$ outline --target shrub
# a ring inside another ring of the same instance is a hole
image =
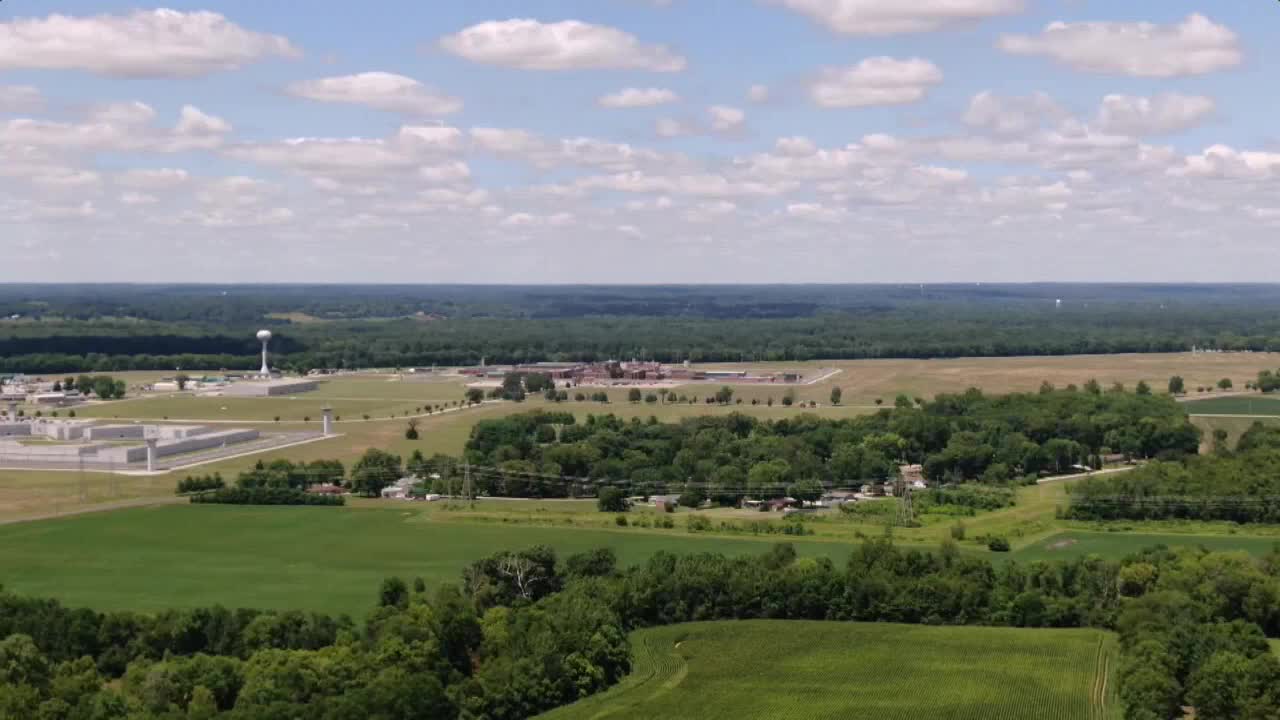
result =
[[[263,505],[322,506],[345,506],[345,498],[341,496],[311,494],[301,490],[285,488],[254,487],[256,488],[226,488],[203,494],[199,494],[191,496],[191,502],[197,504]]]
[[[627,516],[623,514],[618,514],[615,518],[615,524],[620,527],[627,527],[629,524]]]
[[[688,517],[687,524],[688,531],[692,533],[707,532],[711,531],[712,525],[711,520],[702,515],[692,515]]]
[[[966,527],[963,522],[958,522],[950,528],[950,534],[953,539],[958,541],[962,541],[965,539],[966,531]]]
[[[989,550],[993,552],[1010,552],[1010,545],[1007,539],[1003,537],[994,537],[989,540],[988,545]]]

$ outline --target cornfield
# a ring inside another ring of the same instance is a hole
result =
[[[1114,698],[1114,640],[1109,634],[1088,630],[1026,630],[1002,628],[964,628],[785,621],[747,621],[689,624],[640,631],[633,635],[634,673],[608,692],[542,716],[542,720],[597,720],[607,718],[682,720],[809,720],[817,717],[861,720],[1109,720],[1121,716]]]

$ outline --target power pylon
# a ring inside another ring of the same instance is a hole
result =
[[[900,477],[895,483],[895,493],[898,497],[898,511],[895,524],[900,527],[915,527],[915,522],[912,497],[912,486]]]

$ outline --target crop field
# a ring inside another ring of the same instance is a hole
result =
[[[1194,415],[1236,415],[1259,416],[1280,416],[1280,399],[1259,395],[1244,395],[1188,401],[1184,405],[1188,413]]]
[[[757,554],[766,552],[775,536],[765,539],[691,536],[681,529],[660,532],[622,531],[500,523],[439,522],[403,506],[404,510],[344,508],[250,508],[219,506],[178,505],[131,509],[0,527],[0,585],[23,594],[54,597],[72,605],[106,609],[150,610],[220,604],[230,607],[293,608],[350,613],[359,618],[374,606],[379,585],[387,576],[423,577],[430,586],[460,582],[462,569],[470,562],[495,552],[545,544],[566,555],[602,547],[614,548],[622,565],[640,563],[658,551]],[[801,556],[827,556],[842,564],[852,546],[847,544],[796,541]]]
[[[1210,534],[1154,534],[1123,532],[1092,532],[1068,531],[1034,543],[1014,553],[1012,558],[1020,562],[1031,562],[1041,560],[1070,559],[1092,555],[1097,555],[1109,559],[1119,559],[1155,545],[1167,545],[1171,547],[1203,547],[1214,552],[1243,551],[1256,556],[1265,555],[1280,544],[1280,532],[1273,536]]]
[[[632,635],[634,672],[610,691],[541,716],[539,720],[601,720],[607,718],[679,720],[774,720],[824,718],[879,720],[1026,720],[1104,720],[1121,717],[1114,695],[1115,648],[1112,636],[1094,630],[1031,630],[1000,628],[967,628],[789,621],[744,621],[687,624],[639,631]]]

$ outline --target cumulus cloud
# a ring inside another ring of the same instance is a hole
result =
[[[930,88],[942,82],[943,74],[932,62],[918,58],[902,60],[881,56],[866,59],[851,67],[825,69],[810,87],[811,97],[817,105],[828,108],[859,107],[906,104],[916,102],[924,98]]]
[[[727,106],[717,105],[709,108],[708,113],[712,130],[721,133],[729,133],[738,131],[744,127],[746,120],[746,113],[740,109]]]
[[[1020,0],[771,0],[773,2],[809,17],[835,32],[850,35],[885,35],[934,31],[961,23],[976,21],[1021,12],[1026,4]]]
[[[1021,135],[1036,131],[1048,125],[1055,124],[1066,117],[1066,113],[1047,93],[1039,92],[1028,96],[1016,97],[1001,96],[989,91],[985,91],[973,96],[963,118],[963,122],[968,126],[998,135]]]
[[[1211,98],[1200,96],[1190,96],[1170,93],[1149,98],[1113,94],[1105,97],[1098,112],[1098,125],[1105,132],[1135,136],[1157,135],[1176,132],[1197,126],[1213,114],[1216,105]]]
[[[613,109],[622,109],[661,106],[679,101],[679,96],[671,90],[654,88],[627,88],[618,92],[606,95],[599,99],[598,104],[602,107]]]
[[[165,9],[135,11],[126,15],[101,15],[82,17],[54,14],[42,19],[21,19],[0,23],[0,69],[76,69],[103,75],[134,77],[188,77],[235,69],[272,56],[299,57],[301,51],[284,36],[249,31],[215,12],[183,12]]]
[[[463,108],[462,100],[439,92],[409,77],[385,72],[367,72],[363,73],[298,82],[288,86],[287,91],[294,96],[322,102],[356,104],[390,112],[419,116],[438,116],[456,113]]]
[[[998,48],[1013,54],[1046,56],[1074,69],[1086,72],[1160,78],[1206,74],[1240,65],[1243,56],[1236,33],[1200,14],[1192,14],[1176,25],[1160,25],[1147,22],[1052,22],[1038,35],[1004,35],[998,42]]]
[[[644,44],[636,37],[619,29],[572,20],[553,23],[545,23],[530,19],[512,19],[504,21],[490,21],[471,26],[440,40],[440,45],[445,51],[474,62],[528,70],[622,69],[676,72],[684,70],[687,64],[684,58],[665,46]]]

